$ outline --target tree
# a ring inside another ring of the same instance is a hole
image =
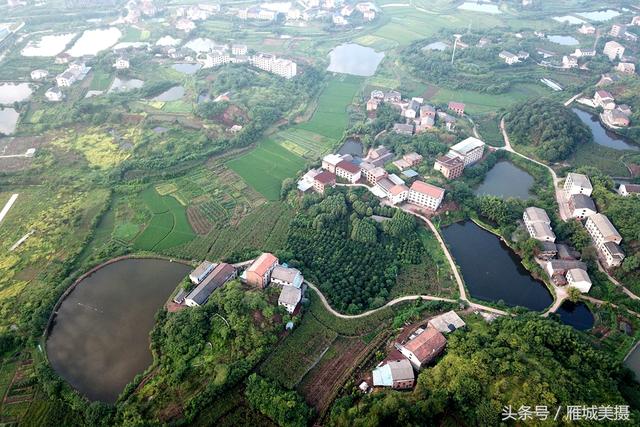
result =
[[[570,301],[575,303],[576,302],[580,299],[581,293],[579,289],[575,287],[571,286],[568,289],[568,297]]]
[[[248,378],[246,384],[245,395],[251,406],[270,418],[282,427],[303,427],[308,425],[314,414],[313,410],[307,406],[303,399],[295,391],[288,391],[283,389],[272,382],[253,373]]]

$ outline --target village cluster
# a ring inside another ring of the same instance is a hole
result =
[[[603,112],[599,114],[601,121],[606,125],[612,128],[629,127],[632,112],[631,108],[626,104],[616,104],[614,96],[609,92],[603,89],[599,89],[595,91],[593,98],[580,98],[575,101],[593,108],[602,108]],[[605,82],[609,80],[610,76],[603,76],[600,82]]]
[[[205,260],[190,273],[189,280],[195,287],[191,290],[180,289],[173,299],[174,304],[196,307],[205,304],[213,292],[229,281],[238,277],[238,272],[242,271],[240,275],[241,282],[259,289],[264,289],[271,284],[282,287],[278,300],[278,305],[284,307],[288,313],[293,314],[299,306],[305,291],[304,279],[300,271],[285,264],[280,265],[277,257],[270,253],[262,253],[257,259],[232,265],[227,263],[213,263]]]

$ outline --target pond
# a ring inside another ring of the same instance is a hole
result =
[[[32,90],[29,83],[0,83],[0,105],[7,105],[23,101],[28,100],[32,93]]]
[[[492,169],[488,172],[483,181],[473,193],[479,196],[484,195],[491,195],[506,198],[512,197],[525,200],[531,197],[530,190],[534,183],[534,179],[530,174],[514,165],[514,164],[506,160],[501,160],[496,163]]]
[[[144,84],[144,80],[134,79],[127,79],[116,77],[115,76],[114,80],[108,90],[108,93],[119,92],[126,92],[135,89],[141,88]]]
[[[182,98],[185,94],[185,90],[183,86],[175,86],[162,93],[151,99],[153,101],[161,101],[163,102],[176,101]]]
[[[68,34],[50,35],[44,36],[37,41],[31,41],[25,46],[21,52],[22,55],[26,57],[50,57],[55,56],[62,52],[70,41],[75,37],[76,33],[66,33]]]
[[[337,154],[343,155],[344,154],[349,154],[355,157],[361,157],[363,154],[363,144],[359,140],[352,138],[348,138],[342,145],[338,150]]]
[[[201,67],[201,64],[195,63],[177,63],[172,65],[172,69],[179,72],[184,74],[191,75],[195,74]]]
[[[562,322],[573,327],[578,330],[587,330],[592,328],[594,324],[594,317],[587,305],[582,302],[574,303],[570,301],[564,301],[556,312]]]
[[[606,10],[576,13],[577,15],[586,19],[600,22],[609,20],[620,15],[620,12],[612,9],[608,9]]]
[[[447,226],[442,229],[443,236],[461,270],[462,275],[471,296],[477,299],[496,302],[502,300],[507,306],[521,306],[533,310],[540,311],[548,307],[554,301],[544,283],[534,280],[521,263],[520,258],[496,236],[480,227],[471,221],[465,221]]]
[[[575,38],[571,36],[554,35],[550,35],[546,37],[550,41],[557,44],[568,46],[574,46],[579,44],[579,41]]]
[[[154,259],[125,259],[106,266],[87,277],[72,291],[59,307],[46,344],[48,358],[53,368],[75,388],[90,399],[113,403],[124,388],[136,375],[144,371],[152,362],[152,355],[149,348],[149,334],[155,323],[155,315],[181,280],[189,273],[191,267],[178,263]]]
[[[564,15],[566,16],[556,16],[552,18],[554,20],[558,22],[571,24],[572,25],[578,25],[586,23],[587,22],[583,20],[574,16],[568,15]]]
[[[458,9],[463,10],[475,12],[482,12],[492,14],[500,14],[502,13],[499,8],[498,4],[488,3],[464,2],[462,5],[458,6]]]
[[[336,47],[329,53],[330,59],[330,64],[326,71],[361,76],[372,76],[376,71],[378,66],[384,57],[384,53],[379,53],[371,48],[352,43],[347,43]]]
[[[429,44],[423,47],[423,50],[434,50],[443,51],[447,49],[448,45],[445,43],[441,41],[437,41]]]
[[[14,108],[6,108],[0,107],[0,133],[6,135],[11,135],[15,130],[18,122],[19,114]]]
[[[86,30],[68,51],[68,54],[74,57],[79,57],[87,55],[95,55],[101,51],[109,48],[115,44],[122,35],[121,31],[115,27],[111,27],[106,29]]]
[[[616,150],[625,150],[636,151],[640,150],[640,146],[633,144],[623,137],[606,129],[601,123],[598,116],[577,108],[572,108],[572,111],[577,114],[581,121],[589,127],[593,135],[594,141],[598,144]]]

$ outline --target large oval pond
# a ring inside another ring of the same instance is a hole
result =
[[[496,163],[492,169],[488,172],[483,181],[473,193],[479,196],[486,195],[491,195],[506,198],[512,197],[525,200],[531,197],[530,190],[534,183],[534,178],[529,174],[512,163],[506,160],[501,160]]]
[[[347,43],[336,47],[330,53],[330,64],[327,71],[360,76],[373,76],[379,64],[385,55],[381,52],[379,53],[370,47],[366,47],[353,43]]]
[[[562,322],[573,327],[578,330],[587,330],[592,328],[594,324],[594,317],[587,305],[582,302],[574,303],[570,301],[564,301],[556,312]]]
[[[106,266],[87,277],[68,295],[59,308],[46,344],[47,355],[53,368],[75,388],[90,399],[112,403],[135,376],[145,370],[152,362],[152,355],[149,348],[149,334],[153,327],[155,314],[168,298],[178,284],[190,271],[190,267],[179,263],[153,259],[125,259]]]
[[[595,142],[600,145],[617,150],[629,150],[636,151],[640,150],[640,147],[629,142],[625,138],[610,131],[603,127],[599,120],[599,118],[595,115],[577,108],[572,108],[572,111],[578,116],[580,120],[590,128]]]
[[[496,302],[502,300],[507,306],[520,306],[539,311],[551,305],[553,298],[544,284],[533,279],[529,273],[522,265],[519,257],[496,236],[480,227],[470,220],[443,227],[442,232],[456,262],[459,265],[467,287],[472,297],[477,299]]]

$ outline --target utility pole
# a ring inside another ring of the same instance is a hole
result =
[[[453,53],[452,51],[451,63],[453,66],[455,55],[456,50],[457,42],[460,36],[458,35],[454,35],[455,39],[454,40]]]

